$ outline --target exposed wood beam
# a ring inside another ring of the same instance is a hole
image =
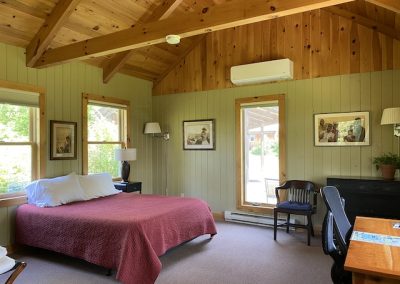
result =
[[[190,46],[186,49],[184,53],[180,55],[178,59],[176,60],[174,64],[169,65],[169,67],[159,76],[158,77],[154,83],[154,86],[161,82],[179,63],[196,47],[199,43],[205,39],[206,35],[207,34],[201,34],[203,35],[199,35],[196,39],[194,39]]]
[[[355,0],[273,0],[269,1],[261,0],[244,1],[240,0],[234,0],[222,5],[202,8],[202,14],[190,14],[178,17],[169,18],[145,24],[140,24],[128,29],[58,48],[46,51],[34,67],[42,67],[70,61],[76,59],[86,59],[92,57],[101,56],[160,43],[165,42],[165,36],[169,34],[175,34],[179,35],[183,38],[229,28],[253,23],[321,8],[354,1]]]
[[[366,0],[366,2],[368,2],[384,8],[392,11],[396,13],[400,13],[400,1],[398,0]]]
[[[108,65],[103,68],[103,82],[106,83],[121,69],[130,57],[133,51],[129,50],[116,54],[110,61]],[[165,0],[157,7],[150,17],[146,19],[146,22],[150,22],[154,21],[161,20],[168,17],[180,4],[184,0]]]
[[[158,74],[155,74],[155,73],[136,66],[132,66],[132,65],[127,64],[118,72],[133,76],[143,79],[151,81],[154,81]]]
[[[80,0],[67,0],[63,1],[59,1],[45,21],[42,26],[26,48],[26,65],[29,67],[33,67],[37,61],[42,55],[53,39],[56,34],[63,25],[67,20],[76,7]]]
[[[123,67],[132,54],[132,53],[131,49],[127,51],[121,52],[114,55],[108,63],[103,69],[103,83],[108,83],[111,78]]]
[[[340,16],[346,18],[350,19],[359,24],[369,28],[377,31],[390,37],[400,40],[400,31],[371,19],[360,15],[349,11],[340,7],[330,7],[323,9],[325,10],[332,13]]]
[[[151,15],[146,21],[146,22],[150,22],[158,20],[162,20],[168,18],[176,9],[181,3],[184,0],[164,0]]]

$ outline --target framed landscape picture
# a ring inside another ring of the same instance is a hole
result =
[[[207,119],[205,120],[195,120],[183,121],[183,150],[215,150],[216,146],[215,137],[215,119]]]
[[[314,114],[314,142],[315,146],[359,146],[370,145],[369,112],[347,112],[343,113],[334,113]]]
[[[64,160],[77,159],[77,122],[56,121],[52,120],[50,122],[50,160]]]

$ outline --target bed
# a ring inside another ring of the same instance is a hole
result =
[[[116,269],[116,278],[123,283],[154,283],[161,270],[161,264],[159,257],[169,249],[204,234],[216,235],[216,227],[210,209],[204,201],[194,198],[171,197],[152,195],[143,195],[128,193],[121,193],[115,195],[79,202],[71,203],[55,207],[41,208],[31,204],[24,204],[17,209],[16,218],[16,241],[20,244],[46,249],[86,260],[91,263],[111,269]]]

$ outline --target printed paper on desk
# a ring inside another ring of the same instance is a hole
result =
[[[400,237],[371,233],[357,231],[353,231],[351,238],[351,240],[355,241],[359,241],[372,243],[379,244],[383,245],[396,246],[400,247]]]
[[[393,226],[394,229],[400,229],[400,223],[394,223]]]

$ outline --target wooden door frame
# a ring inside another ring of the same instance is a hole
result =
[[[241,106],[245,104],[257,104],[265,102],[270,102],[274,101],[278,102],[279,110],[279,182],[282,183],[286,178],[286,129],[285,94],[280,94],[276,95],[270,95],[255,97],[240,98],[235,100],[235,139],[236,145],[235,149],[236,159],[236,192],[237,210],[259,213],[266,213],[270,214],[273,210],[273,206],[257,206],[244,203],[244,189],[243,162],[243,154],[242,127]]]

